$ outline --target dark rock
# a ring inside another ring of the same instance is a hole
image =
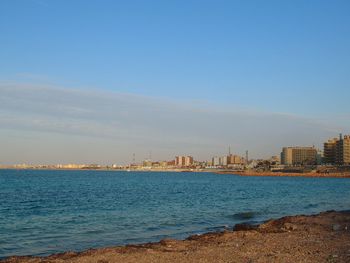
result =
[[[256,225],[254,225],[246,223],[241,223],[243,224],[237,224],[233,227],[233,231],[244,231],[257,230],[258,226]]]

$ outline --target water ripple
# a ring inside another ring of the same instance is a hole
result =
[[[350,209],[350,180],[329,178],[320,180],[316,178],[271,178],[245,177],[204,173],[142,173],[107,171],[90,171],[0,170],[0,258],[12,255],[44,255],[71,250],[79,251],[90,248],[142,242],[157,241],[165,237],[184,238],[192,234],[210,231],[220,231],[241,222],[260,222],[270,218],[293,214],[308,214],[333,209]]]

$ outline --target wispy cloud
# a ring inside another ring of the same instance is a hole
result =
[[[209,106],[134,95],[95,90],[83,90],[37,85],[27,85],[15,83],[2,83],[0,87],[0,143],[8,148],[0,153],[0,159],[10,162],[78,162],[88,162],[95,161],[103,163],[114,162],[127,162],[134,151],[140,159],[147,156],[148,151],[152,150],[154,157],[160,159],[170,158],[177,154],[192,154],[201,159],[208,158],[212,155],[225,153],[228,144],[240,155],[247,149],[253,157],[278,154],[282,145],[311,144],[320,145],[324,139],[335,135],[334,123],[328,125],[326,120],[317,120],[283,114],[249,111]],[[40,151],[33,146],[38,142],[37,134],[40,134]],[[341,122],[337,128],[346,129]],[[89,148],[89,155],[85,152]],[[27,134],[33,135],[32,139]]]

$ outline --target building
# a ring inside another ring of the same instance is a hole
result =
[[[343,164],[346,165],[350,165],[350,135],[346,135],[345,137],[344,135],[343,144]]]
[[[223,156],[219,157],[219,162],[220,166],[227,166],[227,156]]]
[[[194,162],[193,157],[191,156],[176,156],[175,159],[175,166],[181,167],[185,167],[192,166]]]
[[[281,160],[282,164],[287,165],[313,165],[317,163],[317,150],[313,147],[285,147],[282,149],[281,156]]]
[[[272,165],[276,165],[280,164],[281,161],[279,156],[271,156],[271,158],[269,160]]]
[[[212,165],[215,166],[227,166],[228,162],[227,156],[219,156],[221,157],[216,156],[212,158]]]
[[[218,157],[216,156],[212,158],[212,165],[215,166],[220,166],[220,157]]]
[[[144,160],[143,163],[143,167],[152,167],[152,161],[150,160]]]
[[[244,164],[245,160],[241,156],[235,155],[230,154],[230,155],[227,156],[227,163],[228,165],[233,164]]]
[[[212,158],[212,165],[215,166],[223,166],[236,165],[240,165],[244,164],[245,161],[244,158],[240,157],[241,156],[235,155],[230,154],[228,155],[218,157],[216,156]]]
[[[336,143],[336,148],[335,163],[339,165],[350,165],[350,135],[346,135],[343,137],[340,133],[339,139]]]
[[[159,164],[161,167],[167,167],[168,166],[168,162],[166,161],[160,161]]]
[[[324,155],[322,151],[323,150],[319,150],[318,148],[317,152],[316,161],[317,165],[321,165],[322,164],[324,159]]]
[[[324,163],[328,164],[349,165],[350,165],[350,135],[346,135],[343,137],[340,133],[339,138],[335,138],[331,139],[324,143]]]
[[[332,138],[334,139],[329,139],[328,141],[324,143],[324,150],[323,155],[324,153],[323,162],[323,163],[328,164],[335,164],[336,162],[336,144],[338,140],[337,138]]]
[[[340,133],[339,138],[335,138],[331,139],[324,143],[324,163],[328,164],[349,165],[350,165],[350,135],[346,135],[343,137]]]
[[[167,166],[171,166],[169,167],[175,166],[175,160],[170,160],[172,161],[167,161]]]

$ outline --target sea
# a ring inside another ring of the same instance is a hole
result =
[[[87,249],[158,241],[165,238],[184,239],[190,235],[231,229],[235,224],[244,222],[259,223],[272,218],[277,218],[288,215],[313,214],[329,210],[350,210],[350,179],[344,178],[261,177],[248,177],[225,174],[186,172],[141,172],[74,170],[70,171],[58,170],[0,170],[0,258],[17,255],[32,255],[41,256],[68,251],[81,251]]]

